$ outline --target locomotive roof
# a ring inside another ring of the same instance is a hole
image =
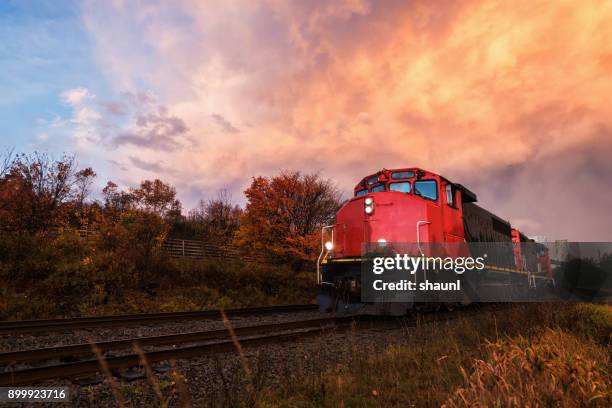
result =
[[[411,168],[383,169],[375,173],[369,175],[360,180],[360,182],[355,186],[354,190],[356,191],[365,187],[367,184],[366,179],[383,174],[389,179],[389,175],[392,173],[403,172],[413,172],[415,178],[420,179],[428,176],[431,177],[437,177],[453,185],[458,189],[462,191],[462,202],[477,202],[477,195],[461,184],[451,182],[451,181],[444,177],[420,168],[413,167]]]

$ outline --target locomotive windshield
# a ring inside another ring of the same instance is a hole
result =
[[[435,201],[438,197],[437,184],[435,180],[419,180],[414,182],[414,192],[421,197]]]
[[[411,191],[411,187],[410,182],[405,181],[407,182],[400,182],[390,183],[389,186],[389,191],[397,191],[401,192],[408,193]]]
[[[406,180],[415,178],[415,172],[407,170],[400,170],[387,173],[383,173],[392,181],[387,183],[383,180],[386,178],[378,175],[378,174],[366,177],[359,185],[360,189],[354,192],[355,197],[362,196],[371,193],[389,191],[393,191],[405,193],[412,193],[426,199],[437,201],[438,197],[438,190],[436,180],[428,179],[418,179],[414,182]]]

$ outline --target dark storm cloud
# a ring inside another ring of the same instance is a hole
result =
[[[545,235],[549,240],[566,239],[573,241],[612,241],[612,217],[609,212],[612,207],[612,196],[609,191],[612,181],[612,132],[603,129],[592,145],[528,161],[522,164],[496,169],[476,177],[471,177],[471,184],[465,183],[477,193],[481,205],[522,229],[529,235]]]

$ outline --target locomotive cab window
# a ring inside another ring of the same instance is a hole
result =
[[[378,182],[378,176],[376,175],[368,178],[367,179],[367,184],[369,185],[374,184]]]
[[[437,184],[436,180],[419,180],[414,182],[414,193],[424,198],[429,200],[436,201],[438,197]]]
[[[373,187],[372,187],[370,191],[374,193],[375,192],[381,192],[385,191],[385,185],[383,184],[379,184],[381,185],[377,185]]]
[[[411,187],[410,182],[397,182],[393,183],[389,183],[389,191],[396,191],[401,192],[408,193],[411,191]]]
[[[414,172],[410,171],[402,171],[398,172],[394,172],[391,174],[391,178],[394,179],[400,179],[413,178],[414,176]]]
[[[367,189],[363,189],[358,191],[355,193],[356,198],[358,196],[360,196],[364,195],[368,193],[368,190]]]
[[[455,204],[455,188],[453,188],[452,184],[448,183],[446,185],[446,201],[448,206],[455,208],[458,208]]]

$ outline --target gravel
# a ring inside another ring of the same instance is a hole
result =
[[[72,330],[64,332],[57,332],[11,335],[0,336],[0,351],[5,352],[74,344],[89,343],[92,339],[97,342],[173,334],[190,332],[223,329],[225,324],[219,319],[189,321],[134,326],[128,327],[112,327]],[[273,323],[277,323],[321,317],[320,313],[315,310],[309,311],[273,314],[254,316],[243,316],[230,318],[231,324],[235,327]]]
[[[325,369],[349,362],[354,356],[371,354],[383,351],[389,344],[404,342],[414,337],[415,330],[411,327],[403,327],[396,323],[383,323],[379,321],[369,327],[346,331],[331,330],[321,335],[275,344],[269,344],[244,349],[245,359],[254,379],[251,385],[247,382],[242,360],[234,353],[221,354],[167,363],[154,364],[155,375],[162,391],[163,399],[168,401],[169,406],[180,406],[179,396],[189,395],[193,407],[222,406],[236,405],[244,400],[251,386],[256,391],[311,374],[318,373]],[[95,377],[92,385],[79,385],[69,380],[48,381],[43,385],[70,386],[71,403],[64,406],[82,406],[86,407],[103,406],[118,406],[108,382],[100,382],[104,377]],[[117,379],[127,406],[160,406],[160,401],[147,379],[129,381]],[[108,331],[112,338],[145,333],[149,335],[183,331],[223,328],[223,322],[184,322],[183,324],[143,327],[129,329],[129,334]],[[318,312],[303,312],[261,317],[248,317],[231,320],[235,326],[277,322],[322,317]],[[51,344],[93,334],[88,332],[67,336],[43,336],[44,340]],[[185,377],[187,391],[181,391],[173,371]],[[95,330],[96,339],[110,340],[101,330]],[[55,403],[48,406],[58,407],[63,405]],[[40,347],[40,343],[24,343],[34,345]]]

